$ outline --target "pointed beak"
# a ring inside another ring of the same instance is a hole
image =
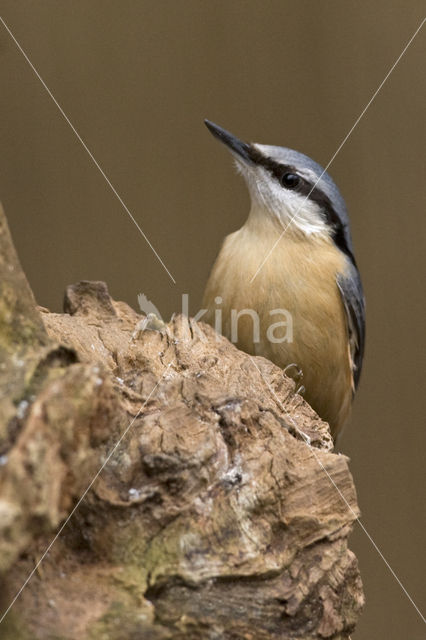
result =
[[[236,155],[241,158],[247,163],[252,163],[250,155],[250,145],[240,140],[232,134],[214,123],[206,119],[205,123],[207,127],[214,136],[223,143]]]

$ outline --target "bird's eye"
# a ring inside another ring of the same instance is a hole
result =
[[[296,174],[288,172],[286,172],[281,176],[280,181],[283,187],[284,187],[288,189],[296,189],[300,182],[300,177]]]

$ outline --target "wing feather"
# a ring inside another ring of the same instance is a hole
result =
[[[349,353],[353,372],[354,390],[358,387],[362,367],[365,339],[365,302],[361,280],[358,270],[354,265],[350,264],[345,274],[339,274],[337,277],[337,285],[343,301],[347,323],[349,342]]]

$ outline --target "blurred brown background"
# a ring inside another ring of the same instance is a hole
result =
[[[223,236],[242,225],[248,210],[248,196],[224,148],[212,139],[202,123],[206,116],[246,139],[293,147],[326,164],[423,18],[423,1],[266,1],[105,1],[3,1],[3,17],[177,281],[173,284],[99,173],[4,28],[0,26],[1,116],[0,194],[21,260],[39,303],[59,311],[64,286],[80,279],[105,279],[113,296],[137,307],[137,292],[144,292],[166,317],[180,308],[180,293],[189,292],[192,313],[200,307],[203,287]],[[330,171],[343,192],[350,210],[357,258],[364,280],[368,304],[368,341],[363,379],[350,423],[339,443],[340,450],[351,457],[364,525],[420,609],[423,605],[425,407],[424,396],[424,327],[425,215],[424,172],[426,76],[424,72],[426,27],[423,28],[334,162]],[[356,525],[351,546],[358,556],[368,601],[355,635],[356,640],[423,638],[423,622],[361,528]]]

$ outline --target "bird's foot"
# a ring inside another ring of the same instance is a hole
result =
[[[301,368],[296,364],[298,363],[292,363],[288,365],[283,369],[283,370],[286,375],[291,378],[295,381],[296,385],[300,383],[303,377],[303,372]],[[303,388],[301,384],[299,388]]]

